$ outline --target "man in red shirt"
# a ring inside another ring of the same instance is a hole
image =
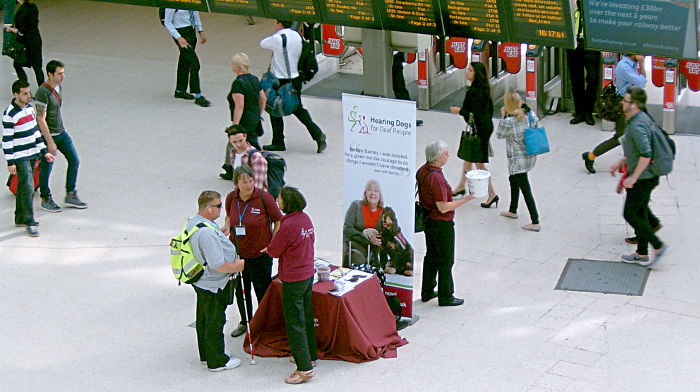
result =
[[[472,194],[455,201],[452,200],[452,189],[442,173],[442,168],[449,158],[448,147],[444,141],[440,140],[428,144],[425,149],[426,163],[417,171],[418,194],[420,204],[430,212],[425,224],[426,254],[424,258],[423,274],[421,292],[421,302],[427,302],[437,297],[439,306],[458,306],[463,304],[465,300],[454,297],[454,285],[452,275],[452,269],[454,262],[454,247],[455,241],[454,220],[454,210],[474,198]],[[434,291],[436,284],[439,290]]]

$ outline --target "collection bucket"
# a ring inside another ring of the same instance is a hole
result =
[[[489,179],[491,175],[489,171],[483,170],[472,170],[468,172],[467,171],[466,176],[468,184],[469,192],[475,196],[473,197],[486,197],[488,194],[488,187]]]

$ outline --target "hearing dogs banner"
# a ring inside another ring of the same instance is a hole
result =
[[[385,295],[399,299],[403,317],[412,317],[414,210],[414,184],[416,140],[416,111],[415,102],[347,94],[343,94],[344,158],[344,207],[346,212],[343,230],[343,266],[369,264],[384,271],[386,275]]]

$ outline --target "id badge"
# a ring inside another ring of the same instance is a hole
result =
[[[244,226],[240,225],[241,226],[236,226],[234,227],[235,233],[238,236],[244,236],[246,235],[246,231]]]

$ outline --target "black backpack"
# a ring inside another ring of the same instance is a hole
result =
[[[256,149],[252,149],[248,156],[249,167],[250,165],[252,168],[252,155],[257,152],[258,152],[264,157],[267,162],[267,174],[268,192],[276,199],[280,193],[280,190],[285,186],[284,176],[286,169],[286,162],[280,155],[273,152],[265,151],[260,151]]]
[[[675,143],[668,133],[664,130],[649,116],[652,120],[653,126],[652,124],[651,135],[652,157],[650,165],[650,169],[653,174],[657,176],[661,176],[669,174],[673,168],[673,163],[676,153],[676,147]]]
[[[319,66],[316,58],[314,44],[312,41],[307,40],[302,36],[300,34],[302,41],[302,48],[300,57],[298,63],[298,71],[300,76],[304,82],[310,81],[319,71]]]

